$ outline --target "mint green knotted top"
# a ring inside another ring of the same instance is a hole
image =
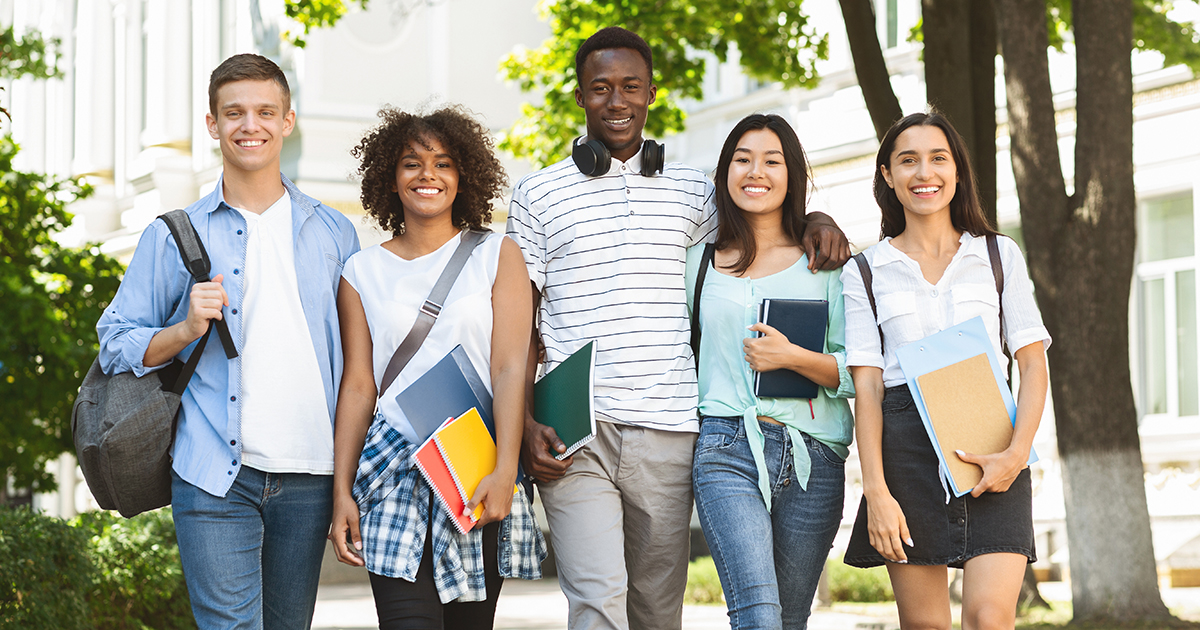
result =
[[[795,471],[800,486],[806,490],[811,468],[810,458],[800,433],[807,434],[846,459],[853,435],[853,420],[847,399],[854,396],[853,382],[846,366],[845,347],[845,322],[840,273],[835,271],[810,272],[807,268],[807,255],[793,265],[772,275],[755,279],[732,277],[709,267],[701,299],[701,360],[698,371],[700,401],[699,411],[702,416],[741,417],[758,471],[758,484],[767,508],[771,509],[771,496],[764,455],[764,439],[757,416],[771,417],[784,425],[791,439]],[[760,304],[764,298],[825,299],[830,305],[824,352],[835,357],[840,381],[836,389],[819,387],[816,399],[759,398],[754,395],[754,372],[744,358],[743,339],[758,335],[746,328],[758,322]],[[696,278],[704,244],[688,249],[686,270],[687,306],[691,309]]]

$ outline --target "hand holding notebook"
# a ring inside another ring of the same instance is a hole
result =
[[[596,424],[594,408],[594,377],[596,354],[596,341],[590,341],[545,375],[534,387],[533,413],[535,421],[554,429],[558,436],[568,447],[564,453],[551,453],[557,460],[564,460],[596,437]]]
[[[764,299],[760,308],[760,322],[778,330],[793,344],[818,353],[824,352],[824,345],[828,315],[828,302],[824,300],[778,299]],[[788,368],[755,373],[754,394],[759,397],[772,398],[816,398],[818,391],[817,383]]]

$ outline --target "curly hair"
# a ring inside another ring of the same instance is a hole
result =
[[[458,171],[458,188],[452,207],[452,219],[455,225],[481,229],[492,220],[492,199],[501,198],[509,179],[494,152],[494,142],[488,129],[474,118],[468,110],[458,105],[449,105],[427,114],[410,113],[386,106],[377,113],[383,122],[368,132],[350,152],[361,161],[357,171],[362,180],[360,200],[366,213],[384,229],[395,235],[403,233],[404,210],[398,194],[392,188],[396,181],[397,163],[412,143],[419,143],[428,149],[430,141],[436,139],[449,153]]]

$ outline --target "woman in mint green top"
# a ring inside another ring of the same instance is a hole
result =
[[[805,628],[820,574],[840,523],[844,496],[844,463],[853,434],[853,421],[846,399],[855,393],[845,362],[842,287],[837,272],[810,272],[800,246],[809,178],[805,155],[792,128],[780,116],[756,114],[739,121],[724,144],[715,174],[719,225],[713,260],[704,277],[699,314],[700,340],[698,364],[701,428],[695,451],[693,482],[700,521],[722,581],[732,628]],[[792,345],[780,332],[757,321],[763,298],[827,300],[829,309],[823,353]],[[780,369],[794,370],[818,385],[816,399],[755,397],[755,373]],[[704,245],[689,249],[686,268],[688,303],[691,308]]]

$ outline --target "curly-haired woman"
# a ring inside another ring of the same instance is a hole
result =
[[[379,112],[383,122],[367,134],[351,153],[361,160],[362,202],[367,214],[393,235],[388,241],[355,254],[346,263],[337,300],[345,361],[336,413],[334,507],[331,535],[339,561],[368,568],[381,628],[491,628],[503,577],[538,578],[545,547],[524,491],[513,494],[524,409],[524,383],[533,307],[529,280],[518,245],[502,235],[489,233],[469,256],[426,340],[381,396],[377,396],[386,365],[416,319],[421,306],[467,230],[485,230],[491,218],[490,201],[499,197],[507,181],[487,130],[459,107],[447,107],[422,116],[387,108]],[[419,439],[394,397],[459,344],[493,391],[498,465],[480,484],[467,509],[483,504],[483,519],[465,535],[457,532],[411,460]]]

